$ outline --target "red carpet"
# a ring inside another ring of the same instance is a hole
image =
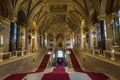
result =
[[[75,71],[79,72],[83,72],[83,71],[80,66],[74,54],[73,55],[73,51],[70,49],[68,50],[71,52],[70,56],[73,67]]]
[[[87,72],[83,71],[80,66],[74,54],[73,53],[72,49],[69,49],[71,53],[70,56],[71,60],[74,70],[78,72],[82,72],[88,74],[89,77],[93,80],[108,80],[108,77],[101,73]],[[44,77],[43,75],[42,80],[70,80],[69,75],[70,74],[66,73],[64,67],[60,66],[59,66],[55,68],[54,68],[53,72],[48,73],[44,74]],[[49,55],[47,54],[46,54],[43,59],[39,67],[35,72],[36,74],[36,72],[40,72],[44,71],[47,65],[49,59]],[[30,73],[23,73],[21,74],[13,74],[4,79],[5,80],[21,80],[28,74]],[[32,71],[31,73],[33,73]]]
[[[20,80],[25,77],[28,73],[24,73],[22,74],[13,74],[4,79],[5,80]]]
[[[101,73],[87,72],[83,71],[80,66],[74,54],[73,53],[72,49],[69,49],[70,53],[71,52],[70,56],[71,60],[74,70],[79,72],[83,72],[89,75],[89,77],[93,80],[108,80],[108,77],[105,75]]]
[[[61,66],[57,66],[59,67],[54,68],[53,72],[55,72],[56,74],[56,72],[60,73],[64,73],[65,71],[65,69]]]
[[[25,73],[17,74],[13,74],[4,79],[5,80],[20,80],[26,76],[27,74],[32,73],[34,72],[28,72],[30,73]],[[35,72],[40,72],[44,71],[47,65],[47,63],[49,59],[49,55],[47,54],[46,54],[43,59],[39,67]]]
[[[45,69],[47,65],[49,58],[49,56],[50,55],[46,54],[41,63],[39,67],[35,72],[43,72]]]
[[[108,77],[105,75],[101,73],[88,72],[86,72],[89,76],[89,78],[90,76],[92,80],[108,80]]]
[[[66,73],[64,68],[62,67],[56,67],[53,71],[53,72],[48,73],[43,76],[42,80],[70,80],[69,75]]]

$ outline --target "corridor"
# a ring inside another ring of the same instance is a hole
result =
[[[0,80],[56,80],[60,79],[65,80],[120,80],[120,22],[120,0],[0,0]]]

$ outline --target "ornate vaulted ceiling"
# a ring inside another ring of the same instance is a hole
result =
[[[84,20],[88,23],[93,23],[97,21],[97,17],[100,15],[105,15],[117,10],[120,8],[120,0],[0,0],[0,15],[6,17],[10,18],[10,19],[14,17],[18,19],[16,20],[21,24],[26,26],[32,26],[30,25],[33,20],[35,24],[36,22],[36,27],[39,33],[48,32],[52,33],[53,32],[62,32],[62,33],[68,30],[68,32],[79,32],[81,27],[80,26],[81,21]]]

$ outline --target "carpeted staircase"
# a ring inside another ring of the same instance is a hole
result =
[[[91,77],[92,80],[108,80],[108,77],[105,75],[101,73],[87,72],[83,71],[80,66],[74,54],[73,53],[72,49],[69,49],[70,53],[71,52],[70,56],[73,67],[75,71],[79,72],[88,73],[86,74],[90,76],[88,77]]]
[[[49,59],[49,55],[47,54],[46,54],[43,59],[39,67],[38,68],[35,72],[24,73],[16,74],[12,74],[3,80],[20,80],[26,76],[28,74],[34,73],[37,72],[43,72],[45,69],[47,65]]]
[[[46,67],[50,56],[47,54],[46,54],[43,59],[39,67],[38,68],[35,72],[43,72],[44,71]]]
[[[70,53],[71,52],[70,56],[72,64],[72,66],[74,70],[79,72],[83,72],[83,71],[80,66],[74,54],[73,53],[72,49],[69,49]]]
[[[31,80],[108,80],[108,77],[101,73],[87,72],[83,71],[80,66],[72,50],[73,49],[69,49],[70,53],[71,52],[70,56],[73,67],[73,68],[75,72],[70,72],[66,71],[64,67],[61,65],[59,65],[52,70],[54,71],[48,72],[44,72],[44,70],[45,70],[50,56],[47,54],[45,55],[39,67],[35,72],[29,73],[15,74],[11,74],[13,75],[9,76],[3,80],[28,80],[26,79]]]
[[[43,78],[41,79],[44,80],[70,80],[68,73],[66,72],[65,71],[64,67],[60,66],[58,67],[56,67],[53,71],[53,72],[48,73],[44,74]]]

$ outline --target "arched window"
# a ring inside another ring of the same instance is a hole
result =
[[[18,33],[18,24],[15,22],[11,22],[10,27],[10,38],[9,51],[11,51],[16,50],[18,45],[17,46],[18,36],[19,38]]]
[[[61,58],[63,57],[63,51],[58,51],[58,57]]]
[[[117,21],[118,25],[117,24],[118,28],[117,31],[118,29],[118,43],[120,43],[120,8],[118,11],[118,17]]]
[[[120,9],[118,12],[118,23],[120,27]]]
[[[17,24],[15,22],[14,26],[14,30],[13,35],[14,33],[13,38],[13,40],[16,44],[17,38],[17,31],[18,33],[17,28]]]

